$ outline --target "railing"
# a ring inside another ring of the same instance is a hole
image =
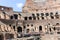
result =
[[[29,37],[24,37],[20,38],[10,39],[6,39],[9,40],[33,40],[40,39],[40,37],[36,37],[33,36]]]
[[[21,36],[16,38],[10,39],[6,39],[9,40],[22,40],[33,39],[34,40],[38,38],[42,38],[40,37],[40,33],[27,33],[25,34],[19,33],[20,35]]]
[[[25,37],[36,36],[40,36],[40,33],[28,33],[24,34],[20,33],[20,36],[17,36],[18,38],[21,37],[19,38]]]
[[[26,37],[19,38],[11,39],[6,39],[9,40],[25,40],[30,39],[34,39],[34,37],[31,36],[31,37],[24,38]]]

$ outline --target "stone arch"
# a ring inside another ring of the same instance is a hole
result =
[[[22,32],[22,27],[18,26],[20,27],[17,27],[17,32]]]

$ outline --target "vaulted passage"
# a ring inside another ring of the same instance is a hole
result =
[[[39,31],[42,31],[42,26],[39,26]]]
[[[17,32],[22,32],[22,28],[20,26],[17,28]]]

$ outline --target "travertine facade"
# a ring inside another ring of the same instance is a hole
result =
[[[22,7],[22,12],[19,12],[13,11],[14,10],[10,7],[0,6],[0,40],[60,40],[60,0],[26,0],[26,2],[23,8]]]

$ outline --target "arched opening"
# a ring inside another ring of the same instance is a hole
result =
[[[50,32],[52,31],[51,28],[49,28]]]
[[[24,30],[26,27],[27,26],[23,26]]]
[[[42,31],[42,26],[39,26],[39,31]]]
[[[39,16],[39,13],[35,14],[38,16]]]
[[[54,31],[56,30],[55,26],[54,29],[53,27]]]
[[[59,23],[56,23],[56,25],[59,25]]]
[[[15,30],[15,26],[13,26],[14,31]]]
[[[11,27],[11,23],[9,26]]]
[[[33,18],[33,20],[36,20],[36,18],[35,14],[32,14]]]
[[[26,32],[29,33],[29,29],[28,28]]]
[[[13,19],[13,16],[10,16],[10,19]]]
[[[29,17],[24,17],[24,20],[27,20],[28,18]]]
[[[57,11],[55,15],[56,19],[59,19],[59,15]]]
[[[32,14],[33,17],[35,17],[35,14]]]
[[[36,20],[36,17],[33,17],[33,20]]]
[[[32,17],[29,17],[29,20],[32,20]]]
[[[59,15],[55,15],[55,18],[58,19],[59,19]]]
[[[27,27],[29,27],[29,24],[27,24]]]
[[[14,14],[14,18],[17,19],[18,19],[18,15],[16,14]]]
[[[51,16],[51,19],[54,19],[54,16]]]
[[[33,24],[31,24],[31,27],[33,27]]]
[[[58,15],[58,12],[56,12],[56,15]]]
[[[18,27],[17,30],[17,32],[22,32],[22,27]]]
[[[41,17],[43,21],[44,18],[45,17]]]
[[[54,15],[53,14],[53,12],[50,12],[50,16]]]
[[[49,13],[44,14],[47,16],[49,16]]]
[[[41,16],[44,16],[44,13],[41,13]]]

